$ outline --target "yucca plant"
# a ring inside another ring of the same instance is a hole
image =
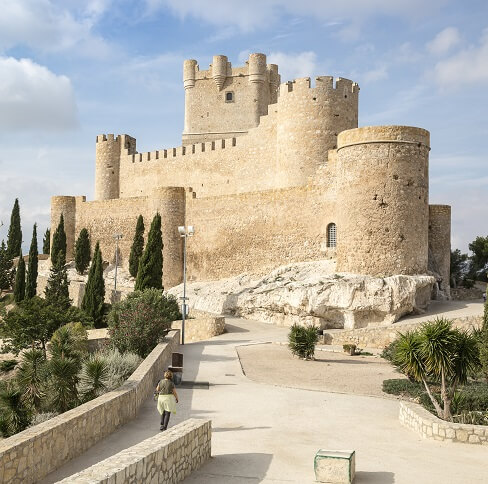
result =
[[[21,364],[15,377],[22,394],[23,400],[26,404],[31,405],[38,411],[40,411],[45,394],[46,378],[46,365],[47,367],[46,359],[42,350],[34,349],[23,352]]]
[[[53,358],[49,362],[49,372],[50,376],[49,383],[49,408],[59,413],[62,413],[74,407],[78,404],[78,394],[77,390],[79,363],[75,360],[71,358]]]
[[[79,376],[78,392],[82,400],[86,402],[95,398],[107,391],[109,374],[107,362],[101,357],[93,354],[88,360],[84,361]]]
[[[0,432],[3,437],[8,437],[23,430],[29,425],[31,418],[31,413],[28,407],[22,402],[22,393],[18,387],[12,382],[9,382],[0,389]]]
[[[413,380],[423,383],[427,393],[439,417],[448,420],[452,420],[451,406],[458,387],[466,383],[469,375],[475,372],[480,367],[478,343],[475,336],[465,331],[452,328],[452,321],[444,318],[439,318],[422,325],[418,330],[408,332],[400,335],[395,348],[393,363],[399,370]],[[429,381],[440,385],[442,407],[433,394]]]
[[[293,354],[305,359],[313,359],[316,345],[318,341],[318,328],[315,326],[302,326],[298,324],[293,324],[288,335],[289,347]]]

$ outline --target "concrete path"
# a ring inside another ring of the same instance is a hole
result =
[[[356,450],[357,478],[355,483],[394,483],[407,484],[440,483],[447,484],[488,482],[486,475],[487,446],[462,445],[423,440],[414,433],[400,426],[398,419],[398,402],[390,399],[279,387],[250,381],[242,372],[235,346],[266,341],[286,341],[287,330],[256,322],[228,319],[228,333],[204,342],[184,345],[184,381],[210,382],[209,389],[179,389],[180,402],[177,415],[171,417],[170,426],[189,417],[211,418],[213,427],[212,452],[213,458],[204,466],[186,479],[187,483],[245,484],[252,483],[314,483],[313,456],[319,448]],[[54,482],[105,458],[158,432],[159,421],[153,400],[145,404],[136,420],[122,428],[96,445],[82,456],[70,462],[41,482]]]

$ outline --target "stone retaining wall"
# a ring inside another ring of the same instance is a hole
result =
[[[351,330],[341,330],[324,332],[322,344],[331,345],[356,344],[359,348],[384,348],[397,338],[398,333],[404,333],[410,330],[417,329],[421,323],[416,323],[406,324],[402,323],[379,327],[370,327]],[[459,328],[470,329],[473,327],[479,327],[482,323],[482,315],[453,318],[453,326]]]
[[[192,472],[202,466],[211,456],[211,421],[191,418],[166,431],[149,438],[69,477],[59,482],[66,484],[98,483],[103,484],[115,483],[119,484],[132,483],[163,483],[168,484],[180,482]]]
[[[0,442],[0,483],[27,484],[36,482],[71,459],[81,454],[97,442],[135,417],[141,405],[152,393],[164,369],[171,360],[172,352],[176,351],[179,345],[179,334],[175,330],[168,334],[165,342],[158,345],[154,349],[122,386],[95,399],[38,425],[27,429]]]
[[[461,424],[449,422],[440,419],[419,405],[414,403],[406,402],[400,402],[400,406],[399,419],[402,425],[416,432],[424,438],[432,439],[451,442],[459,442],[471,444],[477,444],[488,445],[488,426]]]
[[[218,316],[208,316],[204,317],[198,316],[193,319],[185,319],[185,343],[195,342],[209,339],[213,337],[224,333],[225,329],[225,318]],[[172,323],[172,329],[176,329],[181,330],[181,320]]]

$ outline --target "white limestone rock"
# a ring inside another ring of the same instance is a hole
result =
[[[303,324],[317,324],[324,328],[356,328],[365,327],[371,324],[392,324],[405,314],[423,311],[428,304],[435,278],[427,275],[404,276],[400,275],[382,278],[334,272],[335,265],[331,260],[293,264],[280,267],[264,277],[246,274],[214,282],[200,282],[187,284],[187,292],[190,308],[220,314],[230,314],[285,326],[289,326],[296,322]],[[180,298],[182,292],[182,284],[168,291]]]

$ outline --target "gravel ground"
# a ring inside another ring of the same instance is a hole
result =
[[[370,356],[350,356],[343,353],[337,353],[322,351],[316,351],[315,360],[306,361],[293,356],[287,346],[270,343],[238,346],[237,350],[243,371],[249,379],[261,383],[302,389],[384,397],[392,397],[382,392],[382,383],[384,379],[402,378],[401,374],[397,373],[388,362],[378,357]]]

